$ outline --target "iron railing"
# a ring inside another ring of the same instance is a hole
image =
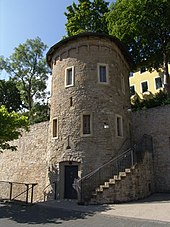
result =
[[[118,175],[119,172],[123,172],[126,168],[130,168],[136,164],[140,162],[142,162],[144,155],[146,151],[151,152],[153,151],[152,144],[152,137],[148,135],[145,134],[140,141],[131,148],[122,153],[116,157],[115,157],[111,159],[106,163],[102,165],[93,171],[89,173],[77,181],[79,190],[78,195],[80,202],[83,203],[84,201],[89,199],[91,195],[95,190],[97,188],[106,181],[107,181],[115,175]]]
[[[34,187],[38,184],[36,183],[24,183],[16,182],[4,181],[0,181],[0,198],[1,200],[18,201],[25,202],[26,204],[31,203],[31,204],[33,203],[34,189]]]
[[[49,183],[43,190],[44,201],[51,199],[57,200],[58,198],[58,190],[57,185],[58,187],[58,183],[56,180],[55,182]],[[50,189],[47,193],[47,189],[50,188]]]

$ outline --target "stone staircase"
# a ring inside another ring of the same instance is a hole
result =
[[[152,137],[148,135],[144,135],[136,145],[126,151],[121,153],[120,155],[109,160],[109,161],[78,180],[79,196],[79,203],[82,204],[86,203],[89,204],[119,203],[140,199],[148,196],[154,191],[153,178],[153,156]]]
[[[96,189],[94,193],[92,193],[89,203],[90,204],[118,203],[141,199],[146,197],[153,193],[153,173],[152,158],[152,154],[148,152],[146,152],[142,162],[138,163],[137,163],[130,168],[126,168],[125,170],[118,173],[118,175],[114,175],[113,178],[108,179],[108,181],[106,181],[98,187]]]
[[[122,200],[125,201],[125,196],[122,197],[122,192],[121,192],[120,188],[123,188],[124,183],[125,185],[124,181],[129,181],[135,169],[135,166],[133,166],[133,167],[125,169],[125,171],[123,172],[119,172],[119,174],[118,175],[114,175],[113,178],[111,178],[102,185],[99,186],[92,195],[89,203],[92,204],[97,204],[110,203],[121,202]],[[126,199],[127,202],[130,199],[129,194],[128,197]],[[121,193],[121,198],[119,198],[119,197],[120,191]]]

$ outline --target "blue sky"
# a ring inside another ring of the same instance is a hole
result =
[[[44,43],[47,44],[49,48],[56,43],[66,34],[65,29],[66,18],[64,14],[66,11],[66,7],[72,4],[73,0],[4,0],[0,0],[0,55],[3,55],[5,57],[9,57],[13,52],[15,47],[17,47],[20,43],[24,43],[28,39],[33,39],[39,36]],[[79,0],[74,0],[75,3]]]
[[[7,57],[13,53],[14,48],[18,46],[20,43],[24,43],[28,39],[33,39],[39,36],[45,44],[49,47],[59,41],[65,33],[65,28],[66,18],[64,14],[68,5],[72,4],[73,0],[0,0],[0,55]]]
[[[0,56],[8,57],[14,52],[14,48],[23,43],[28,39],[35,39],[38,35],[41,39],[48,47],[46,53],[50,47],[62,39],[62,38],[66,33],[65,29],[66,17],[63,13],[67,11],[66,7],[72,4],[73,2],[78,3],[78,0],[0,0]],[[1,79],[8,79],[8,74],[3,71],[1,73]],[[108,0],[108,2],[112,2],[112,0]]]

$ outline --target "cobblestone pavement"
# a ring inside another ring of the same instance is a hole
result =
[[[107,227],[151,227],[170,226],[170,194],[156,194],[147,199],[136,202],[123,204],[112,205],[90,206],[79,206],[73,201],[64,201],[60,202],[56,201],[52,201],[47,203],[39,203],[31,206],[27,206],[19,204],[9,203],[0,203],[0,227],[22,227],[26,226],[33,227],[61,227],[59,226],[66,227]]]

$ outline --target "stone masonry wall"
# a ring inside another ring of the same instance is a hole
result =
[[[137,141],[141,138],[143,134],[148,134],[152,136],[153,137],[153,141],[154,163],[154,173],[155,191],[158,192],[170,192],[170,137],[170,125],[169,121],[170,113],[170,105],[165,105],[167,106],[158,107],[150,109],[140,111],[132,113],[133,136],[133,137],[135,141]]]
[[[34,201],[41,200],[43,199],[43,190],[46,184],[47,162],[47,150],[48,128],[49,122],[45,122],[37,124],[30,126],[30,132],[23,132],[23,136],[17,140],[12,143],[18,146],[17,151],[6,150],[2,153],[0,153],[0,198],[9,198],[9,184],[1,181],[7,181],[21,183],[39,183],[34,189]],[[20,185],[15,183],[13,186],[13,193],[12,197],[14,197],[18,194],[22,192],[26,189],[26,185]],[[24,200],[26,196],[26,192],[23,194],[16,199]]]

